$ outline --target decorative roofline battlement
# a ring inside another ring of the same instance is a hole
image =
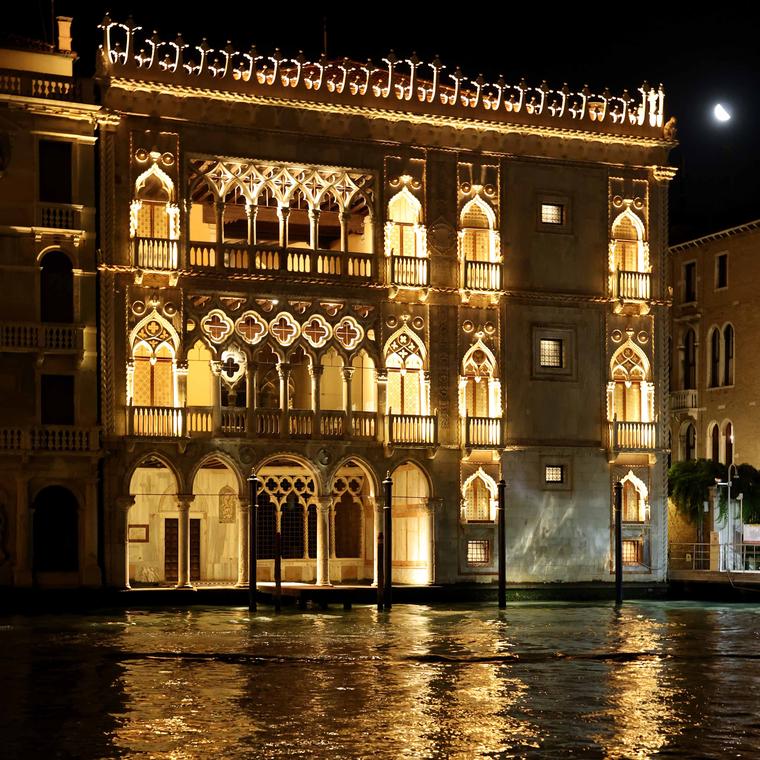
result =
[[[102,23],[103,37],[100,59],[101,73],[110,77],[160,82],[169,87],[191,87],[206,91],[228,90],[255,94],[264,97],[319,103],[327,102],[386,111],[412,112],[477,121],[505,122],[539,127],[627,135],[653,140],[673,140],[672,128],[664,120],[664,90],[643,83],[632,98],[626,89],[621,95],[594,94],[586,87],[575,93],[566,86],[551,90],[544,81],[538,86],[528,86],[523,80],[515,85],[507,84],[502,77],[491,83],[481,75],[469,80],[458,67],[452,73],[437,59],[425,64],[414,55],[403,60],[391,51],[378,66],[370,60],[362,64],[348,59],[308,61],[301,51],[295,58],[285,57],[277,48],[272,55],[261,54],[254,46],[247,52],[236,51],[230,43],[215,51],[204,38],[200,45],[191,46],[179,35],[172,41],[161,40],[156,32],[149,36],[129,19],[127,23],[115,22],[107,15]]]

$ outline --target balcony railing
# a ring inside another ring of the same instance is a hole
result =
[[[279,437],[280,429],[280,422],[281,412],[278,410],[257,410],[255,417],[256,422],[255,429],[257,435],[264,437]]]
[[[131,240],[133,266],[144,269],[167,270],[176,270],[178,266],[178,241],[162,238],[136,237]]]
[[[186,409],[178,407],[143,406],[127,406],[127,425],[128,435],[150,437],[183,437],[186,432],[185,424],[186,416]]]
[[[685,390],[679,390],[671,392],[671,412],[680,412],[698,409],[698,391],[695,389],[687,389]]]
[[[0,92],[20,96],[71,101],[79,98],[79,88],[77,80],[70,77],[51,75],[4,69],[0,69]]]
[[[464,261],[464,285],[466,289],[489,291],[498,291],[501,287],[501,264],[497,263],[476,261]]]
[[[609,422],[609,445],[612,450],[619,451],[630,451],[637,452],[650,451],[658,448],[657,423],[649,422],[616,421]]]
[[[320,414],[320,437],[324,439],[335,439],[342,438],[345,433],[345,412],[341,411],[322,411]]]
[[[621,270],[617,270],[617,278],[612,277],[615,285],[615,297],[627,300],[644,301],[651,299],[651,275],[647,273]]]
[[[437,445],[438,436],[437,423],[437,415],[400,415],[390,414],[388,439],[391,444],[411,446],[430,446]]]
[[[36,226],[54,229],[73,230],[82,230],[82,205],[49,203],[38,203],[36,207]]]
[[[373,254],[293,248],[235,245],[225,244],[220,247],[213,243],[190,242],[188,248],[190,266],[195,268],[242,272],[284,272],[310,276],[333,278],[348,278],[368,281],[373,275]],[[221,247],[221,257],[217,254]]]
[[[214,433],[214,422],[213,407],[201,407],[193,406],[186,409],[186,428],[188,435],[194,436],[199,435],[209,435]]]
[[[400,256],[393,255],[390,259],[391,261],[391,282],[396,285],[415,287],[425,287],[429,285],[429,262],[428,258]]]
[[[294,409],[289,411],[288,415],[289,423],[289,433],[291,438],[311,438],[313,431],[313,424],[314,412],[310,410],[296,410]]]
[[[221,433],[228,435],[242,435],[246,433],[247,427],[247,409],[244,407],[230,407],[221,409]]]
[[[100,429],[95,427],[61,426],[42,425],[29,428],[0,428],[0,451],[17,451],[83,453],[98,451],[100,447]]]
[[[36,323],[2,323],[0,327],[0,350],[12,351],[43,350],[51,352],[61,352],[80,351],[83,346],[83,329],[80,325],[64,324]]]
[[[502,446],[502,422],[501,418],[480,417],[467,417],[465,428],[465,444],[466,448],[498,448]]]
[[[357,439],[372,440],[376,438],[377,424],[377,412],[362,412],[354,411],[352,414],[351,425],[352,423],[352,438]]]

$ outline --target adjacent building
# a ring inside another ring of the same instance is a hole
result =
[[[496,483],[506,480],[508,579],[514,582],[612,581],[613,483],[624,482],[624,563],[632,579],[665,580],[668,395],[667,195],[672,128],[665,122],[663,91],[643,85],[633,98],[471,80],[439,64],[389,58],[382,63],[295,59],[143,36],[134,26],[105,18],[99,60],[99,391],[86,397],[99,408],[104,453],[100,520],[79,519],[80,535],[99,534],[105,584],[114,586],[248,583],[249,474],[262,482],[257,514],[258,578],[271,578],[276,534],[280,533],[284,580],[327,583],[373,581],[384,477],[393,478],[394,581],[419,584],[496,580]],[[19,498],[13,513],[36,521]]]

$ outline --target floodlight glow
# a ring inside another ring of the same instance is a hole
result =
[[[716,120],[722,122],[726,122],[731,119],[731,115],[722,104],[719,103],[715,105],[713,113]]]

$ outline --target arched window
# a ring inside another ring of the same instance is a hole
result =
[[[614,242],[614,270],[621,270],[631,272],[637,272],[644,271],[643,250],[643,230],[640,221],[634,217],[631,212],[624,212],[616,220],[612,228],[612,235]]]
[[[611,360],[611,371],[613,383],[612,408],[613,415],[620,421],[649,422],[651,417],[650,383],[648,382],[649,362],[640,350],[629,342],[620,347]]]
[[[335,556],[339,558],[355,558],[360,556],[362,521],[362,505],[350,492],[345,492],[334,502],[335,552]]]
[[[43,323],[72,323],[74,319],[73,292],[73,275],[71,261],[62,251],[50,251],[44,255],[41,261],[40,300],[40,318]]]
[[[391,337],[386,346],[385,362],[388,373],[387,400],[388,413],[416,415],[426,414],[428,406],[427,391],[423,367],[425,353],[424,348],[417,338],[408,330],[404,328]]]
[[[375,364],[371,357],[363,349],[352,359],[352,366],[355,370],[351,381],[352,385],[352,403],[357,411],[373,412],[377,411],[377,388]]]
[[[462,256],[465,261],[476,261],[489,262],[494,261],[493,231],[493,212],[479,198],[475,198],[464,206],[460,219]]]
[[[321,358],[321,363],[323,370],[320,386],[320,404],[322,410],[345,410],[345,405],[343,369],[344,365],[342,357],[332,346]]]
[[[734,435],[732,423],[730,421],[725,424],[724,431],[725,464],[728,466],[734,462]]]
[[[463,513],[464,520],[468,522],[491,522],[494,518],[497,494],[495,481],[480,468],[466,480],[463,487],[464,508]]]
[[[463,411],[467,417],[499,417],[498,388],[493,378],[495,367],[495,359],[492,352],[479,340],[475,345],[470,348],[463,359],[462,368],[463,392],[464,392]]]
[[[420,203],[406,187],[390,199],[388,206],[387,238],[390,255],[412,257],[422,257],[426,256],[421,233],[422,208]]]
[[[733,365],[734,349],[734,331],[732,326],[729,324],[724,327],[723,334],[723,355],[724,359],[723,368],[723,385],[732,385],[734,381]]]
[[[709,342],[710,350],[709,379],[709,387],[718,387],[720,383],[720,332],[717,327],[711,330]]]
[[[173,190],[173,184],[170,178],[159,168],[155,164],[138,178],[135,184],[135,200],[133,204],[133,237],[160,239],[177,239],[178,231],[172,217],[174,210],[171,205]]]
[[[175,364],[176,348],[178,341],[176,333],[155,313],[141,322],[132,333],[132,370],[131,397],[133,406],[149,406],[174,407],[176,401]]]
[[[716,463],[720,462],[720,432],[719,427],[715,422],[711,428],[709,437],[710,441],[710,456],[712,461]]]
[[[682,378],[683,382],[683,389],[688,390],[696,389],[696,337],[693,329],[688,329],[684,336],[683,359],[683,374]]]
[[[694,460],[696,457],[696,432],[694,424],[689,423],[686,428],[684,434],[684,458],[687,460]]]
[[[280,517],[282,557],[286,559],[304,558],[304,506],[295,492],[291,492],[280,506]]]
[[[188,367],[187,384],[187,405],[191,407],[209,407],[215,403],[214,385],[219,382],[211,370],[211,363],[213,359],[212,353],[202,341],[198,340],[187,354]]]

